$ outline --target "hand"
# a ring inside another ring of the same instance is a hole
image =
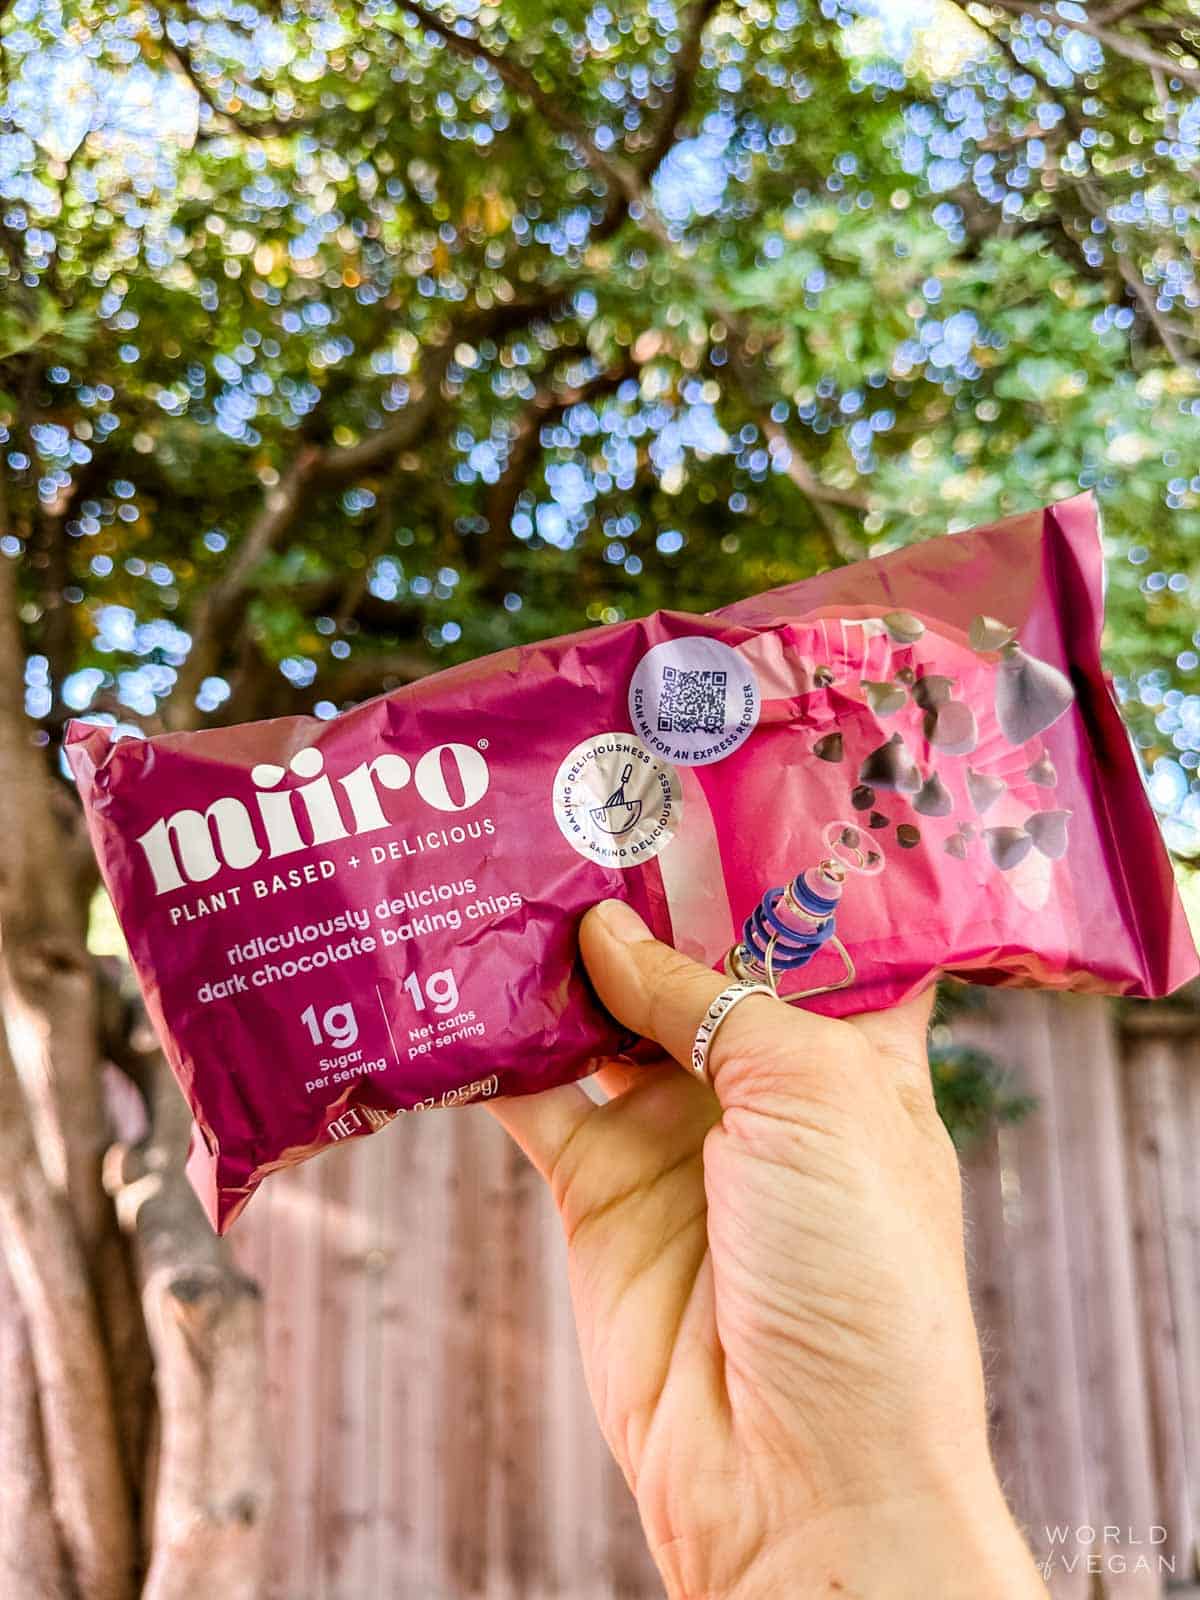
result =
[[[925,1047],[930,995],[888,1011],[835,1022],[760,995],[742,1001],[718,1030],[709,1058],[712,1088],[682,1070],[703,1012],[727,981],[655,940],[627,905],[610,900],[589,912],[582,929],[583,958],[600,997],[618,1019],[665,1050],[654,1065],[610,1061],[597,1076],[608,1103],[596,1106],[576,1083],[492,1107],[550,1184],[567,1234],[574,1309],[588,1383],[604,1435],[634,1493],[650,1546],[672,1600],[757,1600],[761,1597],[860,1596],[876,1600],[1031,1600],[1046,1593],[1005,1505],[989,1458],[981,1364],[966,1285],[958,1163],[934,1105]]]

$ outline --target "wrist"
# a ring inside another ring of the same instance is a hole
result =
[[[808,1510],[761,1541],[734,1577],[729,1569],[696,1585],[681,1581],[679,1573],[664,1573],[669,1600],[927,1600],[934,1594],[941,1600],[1046,1600],[1046,1592],[1033,1557],[1014,1520],[989,1463],[986,1469],[938,1486],[818,1511]],[[705,1563],[711,1573],[725,1563]]]
[[[703,1600],[895,1600],[1025,1600],[1046,1600],[1046,1591],[1032,1555],[1013,1518],[989,1464],[986,1477],[916,1494],[899,1493],[883,1502],[844,1507],[799,1521],[783,1538],[765,1547],[736,1588],[722,1596],[704,1596]]]

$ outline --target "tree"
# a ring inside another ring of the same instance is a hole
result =
[[[0,658],[10,689],[0,708],[0,819],[10,846],[1,883],[0,1212],[16,1305],[1,1342],[0,1438],[27,1441],[26,1493],[4,1481],[26,1592],[116,1597],[200,1592],[257,1593],[266,1484],[256,1445],[257,1297],[205,1225],[182,1176],[188,1118],[117,968],[90,955],[85,937],[95,875],[57,749],[65,717],[82,713],[144,732],[316,708],[317,715],[477,652],[665,605],[700,609],[831,564],[1094,486],[1102,497],[1113,559],[1111,658],[1177,846],[1199,838],[1200,658],[1189,551],[1200,528],[1200,292],[1195,270],[1200,156],[1200,14],[1193,3],[950,5],[748,0],[444,7],[387,0],[203,1],[0,0]]]

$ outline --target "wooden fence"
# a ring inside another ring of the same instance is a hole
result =
[[[415,1118],[268,1182],[232,1235],[266,1295],[271,1419],[278,1478],[270,1600],[647,1600],[661,1595],[628,1492],[598,1437],[575,1351],[558,1226],[535,1176],[482,1109]],[[996,1455],[1009,1495],[1047,1568],[1054,1600],[1147,1600],[1194,1578],[1200,1504],[1200,1038],[1192,1015],[1146,1006],[1121,1033],[1113,1007],[1097,1000],[1004,992],[957,1031],[1020,1069],[1039,1109],[973,1149],[964,1162],[973,1286],[987,1357]]]

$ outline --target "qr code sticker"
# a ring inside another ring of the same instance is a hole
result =
[[[657,726],[659,733],[720,735],[726,725],[726,701],[727,673],[722,670],[685,670],[664,665],[662,669]]]

